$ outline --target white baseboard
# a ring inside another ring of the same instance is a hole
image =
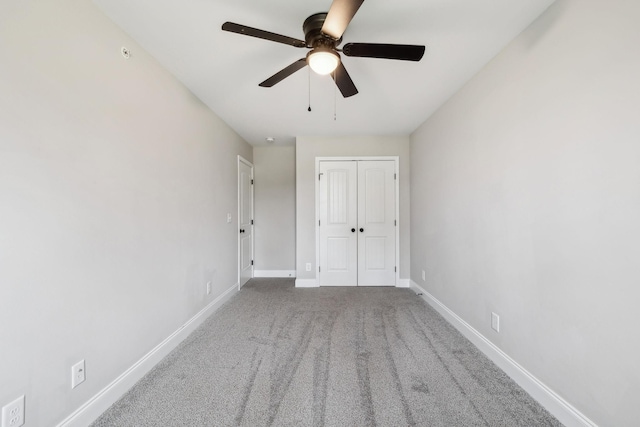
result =
[[[295,287],[302,288],[319,287],[319,282],[315,279],[296,279],[295,283]],[[410,288],[410,283],[411,283],[410,279],[399,279],[396,285],[397,288]],[[264,277],[282,277],[280,276],[261,276]],[[340,286],[338,285],[331,285],[334,286]],[[343,285],[346,286],[352,286],[350,285]],[[385,284],[381,286],[386,286]],[[257,277],[259,276],[254,276]]]
[[[60,423],[56,427],[84,427],[90,424],[120,398],[139,380],[176,347],[208,317],[227,301],[238,291],[239,286],[238,282],[225,291],[154,348],[118,377]]]
[[[317,279],[296,279],[295,283],[295,287],[302,288],[306,288],[319,287],[319,285]]]
[[[432,295],[426,291],[411,279],[411,288],[421,295],[424,300],[437,311],[488,357],[505,372],[519,385],[562,423],[568,427],[597,427],[597,425],[520,365],[489,340]]]
[[[411,283],[410,279],[398,279],[398,281],[396,285],[397,288],[410,288],[411,284]]]
[[[254,270],[254,277],[257,278],[289,278],[287,277],[296,278],[296,270]]]

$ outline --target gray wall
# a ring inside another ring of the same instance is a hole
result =
[[[295,147],[291,146],[279,147],[254,147],[255,197],[255,271],[295,271]]]
[[[640,322],[640,106],[639,3],[634,1],[559,0],[411,136],[411,277],[540,380],[601,426],[637,426],[640,397],[640,336],[637,329]],[[490,330],[490,312],[501,315],[501,333]],[[426,271],[426,283],[421,280],[421,270]]]
[[[409,136],[373,136],[371,137],[353,137],[335,138],[313,137],[298,137],[296,143],[296,213],[297,217],[296,226],[296,261],[297,279],[314,279],[316,269],[316,252],[315,217],[316,213],[315,200],[315,157],[370,156],[399,156],[400,214],[399,222],[400,230],[400,252],[399,275],[400,279],[408,279],[409,273],[409,247],[410,243],[409,234]],[[312,272],[306,272],[305,263],[312,263]]]
[[[53,2],[23,0],[0,4],[0,197],[0,405],[26,393],[28,426],[50,426],[60,421],[121,374],[214,299],[237,282],[237,255],[235,250],[237,239],[237,154],[252,160],[252,148],[88,1],[65,0]],[[86,359],[87,381],[71,391],[70,366],[81,359]],[[121,45],[131,48],[133,57],[126,61],[120,54]],[[206,281],[213,280],[212,294],[206,295]],[[234,222],[227,225],[226,214],[233,213]]]

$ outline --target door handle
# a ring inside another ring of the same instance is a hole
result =
[[[244,233],[246,231],[244,229],[240,229],[240,233]]]
[[[362,228],[360,228],[359,231],[362,232],[365,230]]]
[[[353,228],[352,227],[351,232],[355,232],[356,230],[357,229]]]

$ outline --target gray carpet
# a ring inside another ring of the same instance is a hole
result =
[[[293,279],[253,279],[233,298],[208,319],[176,349],[95,422],[94,426],[489,426],[557,426],[562,425],[510,379],[418,296],[408,289],[386,288],[333,288],[295,289]]]

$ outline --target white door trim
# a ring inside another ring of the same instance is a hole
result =
[[[240,166],[242,162],[249,167],[251,171],[251,179],[254,180],[254,166],[251,162],[239,155],[237,157],[238,188],[237,201],[237,225],[236,229],[237,239],[238,272],[237,276],[238,284],[238,291],[242,287],[241,274],[242,269],[241,262],[241,236],[239,232],[241,217],[241,197]],[[254,243],[255,239],[254,232],[254,227],[252,223],[251,228],[251,258],[254,259]],[[251,217],[254,218],[254,186],[251,184]],[[252,266],[251,271],[252,278],[254,274],[254,266]]]
[[[352,156],[348,157],[315,157],[315,224],[316,254],[315,283],[319,285],[319,274],[318,267],[320,264],[320,232],[319,228],[320,212],[320,187],[319,183],[320,161],[361,161],[390,160],[394,161],[394,172],[396,177],[395,182],[395,210],[396,222],[395,233],[396,267],[395,278],[396,288],[401,283],[399,278],[400,270],[399,266],[400,262],[399,254],[400,244],[399,240],[400,220],[400,216],[399,211],[400,207],[399,198],[400,191],[399,184],[400,180],[399,165],[399,156]]]

